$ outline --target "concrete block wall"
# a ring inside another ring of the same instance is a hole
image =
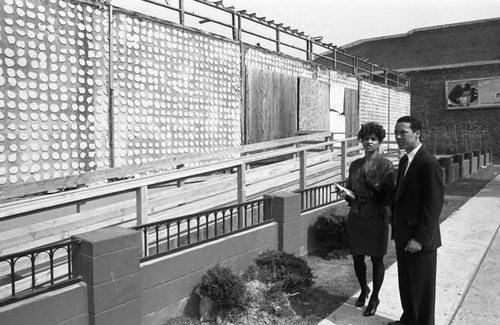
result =
[[[444,184],[448,184],[461,178],[474,173],[480,169],[488,166],[492,164],[491,155],[492,148],[484,148],[486,149],[475,150],[470,152],[454,154],[455,155],[447,155],[437,158],[443,170],[443,180]]]
[[[87,290],[85,283],[81,282],[43,295],[34,297],[9,305],[0,308],[0,324],[7,325],[89,325]]]
[[[73,252],[73,272],[75,276],[81,276],[88,289],[88,309],[90,325],[136,325],[141,323],[142,295],[140,266],[141,244],[140,232],[118,227],[111,228],[105,228],[76,236],[82,242]]]
[[[251,230],[240,233],[184,251],[146,262],[141,265],[142,279],[142,297],[143,301],[142,318],[142,324],[161,324],[162,320],[188,312],[195,312],[189,301],[197,298],[193,296],[193,290],[199,282],[206,269],[214,264],[219,263],[224,266],[229,266],[237,274],[245,270],[259,253],[266,250],[277,249],[277,226],[275,222]]]

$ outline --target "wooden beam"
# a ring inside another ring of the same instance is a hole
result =
[[[238,203],[244,203],[246,200],[246,165],[247,164],[243,163],[238,167],[237,181],[238,195]]]
[[[306,156],[307,154],[305,150],[303,150],[299,152],[300,166],[300,189],[305,189],[307,186],[307,165]]]

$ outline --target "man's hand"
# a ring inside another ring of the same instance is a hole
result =
[[[413,253],[418,252],[422,250],[422,244],[421,244],[415,240],[414,239],[410,239],[407,244],[405,250],[411,253]]]

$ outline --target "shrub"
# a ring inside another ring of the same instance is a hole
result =
[[[243,281],[237,275],[233,274],[231,269],[227,267],[222,267],[218,264],[217,264],[207,269],[206,273],[202,277],[199,286],[199,291],[201,295],[209,297],[213,301],[217,303],[223,303],[230,306],[237,307],[244,305],[246,287]]]
[[[256,279],[266,283],[274,283],[286,291],[299,286],[311,286],[313,283],[313,276],[312,271],[305,260],[292,254],[280,251],[272,250],[261,253],[254,261],[255,265],[249,267],[243,276],[249,279]]]
[[[348,248],[346,223],[347,225],[347,212],[339,209],[332,209],[325,214],[318,217],[317,221],[313,224],[313,232],[318,238],[324,248],[331,250],[344,250]]]

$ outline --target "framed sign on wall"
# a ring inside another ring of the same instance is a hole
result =
[[[469,79],[445,81],[446,110],[474,108],[493,107],[500,107],[500,77],[492,77],[488,78]]]

